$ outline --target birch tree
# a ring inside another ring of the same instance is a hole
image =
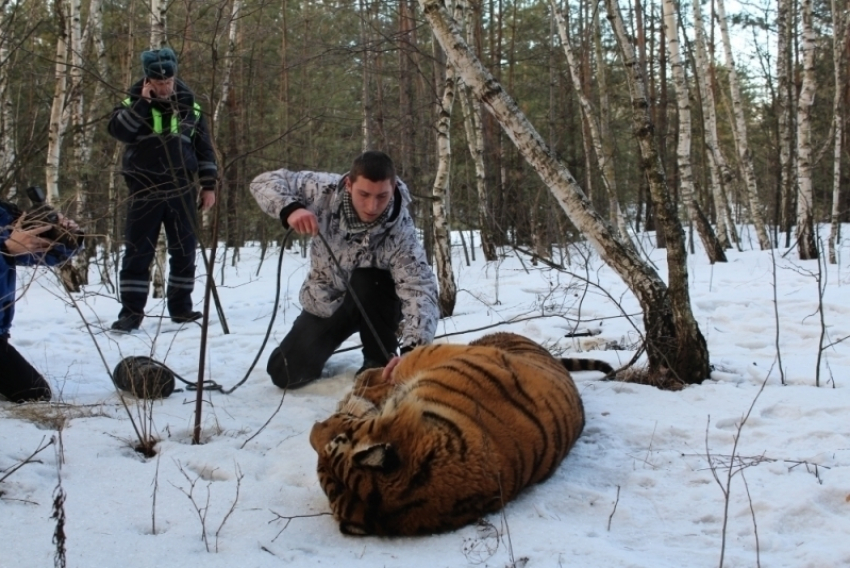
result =
[[[453,65],[445,64],[442,85],[442,95],[437,105],[436,136],[437,160],[437,169],[432,189],[432,204],[434,235],[434,256],[439,288],[438,300],[440,307],[441,317],[451,316],[455,307],[457,292],[452,269],[450,235],[446,207],[449,195],[451,164],[452,160],[451,145],[451,117],[455,95],[456,75]],[[462,16],[456,4],[454,9],[455,17]],[[435,49],[440,49],[439,45],[435,43]],[[445,58],[437,57],[438,62]],[[438,79],[441,73],[436,73]]]
[[[48,132],[48,145],[45,172],[45,188],[48,202],[52,203],[59,199],[58,181],[62,142],[67,126],[65,108],[65,100],[67,92],[68,56],[68,35],[70,15],[70,3],[66,0],[58,0],[54,3],[57,35],[54,69],[54,90]]]
[[[605,67],[605,63],[602,42],[602,28],[599,16],[599,9],[593,11],[594,43],[594,49],[596,60],[596,83],[598,88],[599,108],[599,134],[601,141],[602,152],[609,164],[613,167],[614,157],[614,137],[611,132],[611,98],[609,90],[608,73]],[[619,186],[615,177],[609,178],[613,200],[609,198],[609,215],[615,219],[621,238],[626,242],[631,242],[626,216],[620,206],[619,196]]]
[[[711,193],[715,207],[715,216],[717,237],[724,249],[732,248],[729,239],[729,231],[736,231],[727,213],[726,198],[726,188],[731,181],[732,174],[720,150],[717,131],[716,105],[710,82],[708,57],[706,52],[705,29],[703,24],[700,0],[693,0],[694,28],[695,75],[702,103],[706,149],[711,180]]]
[[[220,97],[216,104],[213,116],[213,139],[216,139],[220,130],[221,109],[227,104],[232,86],[233,69],[235,60],[235,55],[237,44],[237,35],[238,25],[242,4],[242,0],[233,0],[230,18],[228,22],[227,37],[227,45],[224,57],[225,65],[221,80],[222,85]]]
[[[850,16],[845,9],[841,8],[839,0],[832,0],[833,42],[834,78],[833,127],[834,133],[833,174],[833,188],[831,218],[831,225],[829,239],[829,261],[832,265],[837,263],[837,257],[836,250],[840,236],[840,215],[842,143],[844,132],[845,115],[843,109],[846,103],[843,99],[847,60],[842,56],[845,52],[844,43],[850,35]]]
[[[69,56],[70,60],[68,98],[64,108],[62,122],[72,124],[74,133],[73,157],[78,169],[83,174],[76,181],[71,211],[71,215],[81,226],[84,230],[90,228],[86,220],[90,216],[86,207],[84,162],[81,160],[86,153],[85,142],[81,135],[81,130],[87,121],[85,116],[82,77],[84,40],[82,30],[80,0],[70,0],[69,24],[70,48]],[[63,283],[66,289],[73,292],[79,292],[82,285],[88,283],[88,264],[90,246],[86,246],[72,261],[63,264],[59,272]]]
[[[560,39],[566,58],[575,93],[580,105],[582,116],[589,133],[595,154],[597,158],[602,179],[609,202],[609,211],[616,224],[618,235],[627,246],[632,246],[624,216],[622,214],[617,196],[616,172],[614,166],[613,149],[610,136],[603,137],[600,121],[592,103],[581,88],[582,81],[578,64],[569,37],[567,22],[564,14],[558,7],[556,0],[549,0],[553,16],[557,26]],[[598,68],[596,72],[604,76],[604,69]],[[607,93],[603,92],[602,96],[607,97]]]
[[[362,59],[362,85],[361,89],[362,101],[362,121],[361,125],[362,133],[362,149],[364,152],[372,148],[372,133],[373,109],[370,84],[371,82],[371,37],[369,20],[370,16],[370,9],[367,0],[359,0],[361,42],[363,46]]]
[[[485,68],[470,49],[440,0],[418,0],[425,16],[451,63],[496,120],[524,158],[536,171],[575,226],[585,235],[601,256],[619,275],[635,295],[643,309],[646,345],[650,374],[659,378],[671,375],[688,384],[699,383],[709,376],[709,362],[707,346],[694,321],[689,325],[679,312],[681,305],[673,305],[671,292],[656,272],[633,251],[618,239],[613,228],[594,208],[566,166],[556,159],[541,137],[502,86]]]
[[[116,204],[111,209],[107,221],[106,241],[103,252],[103,265],[102,276],[108,281],[111,266],[115,268],[116,272],[115,276],[118,280],[118,255],[122,240],[119,232],[118,211],[118,192],[116,180],[120,175],[120,169],[119,164],[122,156],[123,144],[116,141],[114,143],[110,162],[111,166],[107,189],[107,199],[109,204]],[[128,87],[132,79],[132,67],[135,55],[134,41],[135,35],[135,26],[132,17],[128,23],[127,38],[122,50],[120,60],[122,70],[120,84]],[[129,7],[130,14],[134,12],[135,0],[131,0]],[[101,73],[105,80],[107,76],[104,69]]]
[[[690,220],[696,228],[710,262],[726,262],[725,252],[717,239],[711,226],[700,208],[695,196],[691,155],[691,116],[690,97],[679,47],[678,20],[674,0],[666,0],[662,3],[663,17],[663,24],[677,98],[679,130],[678,134],[677,155],[679,171],[679,185],[681,199],[685,206]]]
[[[779,161],[780,177],[781,226],[786,235],[786,247],[790,246],[790,233],[792,224],[792,212],[796,185],[793,181],[793,124],[791,119],[792,97],[792,86],[790,78],[791,70],[791,46],[790,42],[792,17],[791,0],[778,0],[777,21],[777,70]]]
[[[732,107],[734,116],[733,133],[741,170],[743,174],[746,187],[750,214],[761,249],[765,250],[771,248],[771,241],[766,229],[763,214],[763,206],[759,197],[752,155],[749,148],[747,125],[745,118],[738,77],[738,73],[733,55],[724,4],[724,0],[716,0],[717,19],[719,23],[727,68]]]
[[[11,66],[7,64],[10,56],[9,45],[12,40],[12,24],[14,20],[15,10],[0,10],[0,51],[0,179],[9,181],[0,185],[0,191],[7,182],[8,184],[6,195],[8,199],[13,199],[16,194],[16,186],[14,182],[13,169],[17,160],[16,151],[16,144],[14,136],[15,122],[14,109],[9,89],[10,83],[9,71]]]
[[[477,211],[480,240],[483,254],[487,261],[493,261],[497,259],[491,224],[489,201],[486,185],[486,175],[484,157],[484,132],[481,105],[477,98],[471,95],[471,91],[458,76],[458,92],[461,103],[465,132],[470,155],[474,164],[476,192],[478,205]],[[467,5],[464,10],[466,25],[466,38],[469,45],[476,45],[476,31],[477,27],[476,12],[474,5]]]
[[[150,41],[150,49],[160,49],[167,45],[166,26],[166,20],[168,4],[167,0],[150,0],[150,24],[151,28]],[[166,279],[165,275],[166,257],[166,238],[163,226],[160,230],[157,242],[152,277],[154,298],[164,298],[166,293],[165,286]]]
[[[801,260],[816,259],[818,254],[814,231],[812,165],[811,118],[811,108],[814,102],[816,88],[815,69],[815,35],[812,19],[812,0],[801,0],[802,26],[803,79],[797,107],[797,228],[796,233],[798,254]]]
[[[660,225],[659,231],[663,232],[667,251],[669,299],[672,310],[672,321],[678,335],[679,348],[686,344],[695,349],[695,356],[704,355],[702,370],[708,370],[708,351],[703,337],[691,310],[688,285],[687,257],[684,234],[675,205],[669,194],[665,173],[657,148],[657,143],[650,115],[650,107],[642,66],[635,56],[634,49],[628,38],[617,0],[605,0],[608,18],[612,25],[623,62],[632,103],[632,114],[633,132],[639,144],[642,168],[648,181],[657,221]]]

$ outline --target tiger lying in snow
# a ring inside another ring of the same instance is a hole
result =
[[[356,378],[354,389],[340,404],[337,412],[325,421],[314,424],[309,441],[318,454],[318,476],[342,532],[347,534],[412,535],[454,530],[500,508],[526,487],[548,478],[571,449],[585,425],[581,398],[566,368],[613,372],[606,362],[575,359],[556,359],[534,341],[515,334],[497,332],[466,345],[440,344],[417,348],[405,356],[394,370],[391,383],[382,382],[380,369],[365,371]]]

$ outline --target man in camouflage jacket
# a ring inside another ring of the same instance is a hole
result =
[[[262,210],[302,234],[322,235],[339,263],[338,267],[321,238],[312,238],[310,248],[311,260],[310,271],[300,291],[300,300],[303,310],[282,342],[271,354],[267,369],[274,383],[281,388],[294,388],[318,378],[326,361],[351,334],[359,331],[363,347],[364,363],[359,371],[386,365],[400,347],[401,356],[419,345],[429,344],[433,340],[439,315],[436,278],[427,262],[408,209],[411,198],[406,185],[396,178],[392,160],[383,152],[369,151],[355,159],[350,172],[344,175],[306,171],[296,172],[282,169],[261,174],[252,181],[250,189]],[[350,283],[376,333],[372,333],[347,289],[346,281]]]

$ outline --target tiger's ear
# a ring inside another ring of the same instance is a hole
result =
[[[353,454],[353,462],[357,466],[378,470],[386,473],[397,469],[401,463],[397,452],[391,444],[376,444],[366,448],[360,449]]]

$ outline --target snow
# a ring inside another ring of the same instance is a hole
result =
[[[118,313],[116,295],[96,277],[72,302],[46,269],[19,269],[20,298],[11,342],[49,379],[56,395],[51,404],[0,405],[0,535],[0,567],[44,567],[55,561],[53,499],[63,490],[67,565],[72,567],[233,566],[459,567],[476,566],[698,567],[723,566],[817,567],[850,565],[850,340],[823,349],[818,388],[815,384],[819,347],[850,336],[850,249],[844,244],[839,265],[827,265],[823,297],[824,339],[818,307],[818,262],[797,260],[795,250],[729,252],[729,263],[710,266],[702,253],[689,256],[689,284],[695,316],[707,341],[714,370],[709,380],[678,392],[600,379],[599,372],[575,373],[588,417],[582,437],[552,478],[525,491],[500,514],[448,534],[415,538],[348,537],[339,533],[315,474],[316,456],[307,439],[313,422],[326,418],[349,387],[362,358],[357,348],[333,355],[321,380],[284,396],[264,372],[265,361],[298,313],[298,293],[307,262],[295,250],[285,253],[280,308],[269,343],[245,383],[229,394],[206,390],[202,407],[202,444],[192,445],[196,393],[183,390],[148,407],[129,396],[124,407],[107,374],[126,355],[153,355],[187,379],[196,381],[201,335],[199,325],[178,326],[163,318],[163,302],[151,299],[141,333],[120,337],[103,331]],[[598,358],[619,366],[633,357],[642,327],[639,305],[620,279],[584,246],[570,250],[569,274],[542,267],[508,250],[501,261],[486,264],[480,256],[468,267],[458,245],[454,264],[459,292],[455,315],[440,322],[438,341],[466,342],[495,330],[522,333],[561,355]],[[259,247],[245,247],[236,266],[216,267],[219,294],[231,333],[225,335],[215,316],[209,327],[206,378],[229,389],[243,379],[262,342],[273,308],[278,251],[270,250],[261,267]],[[146,458],[133,450],[136,438],[132,422],[161,439],[156,457]],[[665,254],[644,244],[660,274],[666,275]],[[564,337],[576,329],[597,335]],[[51,439],[55,441],[27,462],[27,458]],[[202,306],[201,276],[194,298]],[[781,383],[777,354],[781,355],[785,384]],[[343,347],[359,345],[355,335]]]

